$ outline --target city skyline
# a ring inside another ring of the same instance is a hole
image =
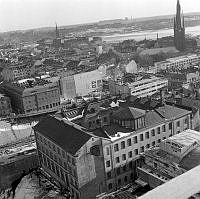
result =
[[[135,18],[146,17],[175,14],[175,10],[176,0],[169,0],[164,2],[159,0],[142,0],[138,1],[134,0],[108,0],[110,1],[102,0],[66,0],[68,1],[60,0],[27,0],[29,1],[21,0],[0,0],[0,32],[31,29],[43,27],[53,27],[57,21],[58,26],[70,25],[77,24],[97,22],[101,20],[104,20],[129,17],[127,18]],[[199,12],[198,7],[200,7],[200,2],[197,0],[180,0],[182,7],[184,13],[193,12]]]

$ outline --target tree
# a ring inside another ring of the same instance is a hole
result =
[[[153,65],[153,60],[151,56],[146,54],[147,55],[143,55],[139,56],[139,60],[138,60],[140,65],[144,67],[151,66]]]

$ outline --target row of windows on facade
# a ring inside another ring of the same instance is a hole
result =
[[[166,82],[165,82],[158,84],[156,82],[154,83],[153,84],[153,85],[140,89],[134,91],[134,93],[135,93],[148,90],[151,89],[156,88],[155,91],[159,88],[156,87],[166,85]],[[150,92],[151,92],[151,91],[150,90]]]
[[[42,136],[37,133],[37,138],[40,142],[49,147],[49,149],[52,149],[57,154],[66,160],[66,161],[74,166],[75,166],[75,158],[71,156],[71,155],[67,153],[59,147],[57,146],[52,142],[48,140],[43,136]],[[47,149],[46,151],[48,151]]]
[[[50,109],[56,107],[60,105],[60,102],[55,103],[51,104],[45,106],[39,107],[39,110],[46,109]],[[27,109],[26,112],[28,112],[33,111],[38,109],[36,108],[34,109]],[[33,106],[29,106],[25,108],[31,107]]]
[[[125,178],[123,179],[124,183],[122,183],[122,179],[120,178],[118,178],[117,183],[118,187],[122,186],[122,185],[127,183],[128,181],[128,176],[127,175],[123,177]],[[132,172],[129,177],[129,181],[132,181],[134,179],[134,175]],[[108,189],[110,190],[113,189],[113,185],[114,187],[113,183],[109,183],[108,185]]]
[[[56,175],[60,178],[63,179],[61,180],[67,184],[65,185],[67,185],[71,184],[72,186],[77,188],[78,190],[78,184],[76,180],[72,180],[74,179],[68,175],[60,166],[56,164],[51,160],[47,157],[46,156],[39,153],[39,157],[42,163]],[[74,197],[71,198],[78,199],[79,197],[79,195],[77,191],[71,187],[70,186],[72,194]]]
[[[129,150],[128,155],[126,154],[122,154],[121,159],[123,161],[127,160],[127,156],[129,158],[132,158],[134,154],[135,155],[138,155],[139,153],[140,151],[140,153],[144,152],[145,148],[148,149],[151,147],[152,145],[152,147],[156,146],[156,142],[154,141],[153,141],[151,146],[149,145],[151,144],[147,144],[145,147],[143,146],[140,147],[140,150],[136,149],[134,151],[130,151]],[[115,158],[115,162],[116,164],[120,163],[120,158],[119,156]],[[110,167],[111,165],[111,163],[109,159],[107,162],[106,160],[106,167]],[[161,141],[161,139],[158,139],[157,142],[158,145]],[[163,137],[163,140],[167,138],[165,137]]]
[[[126,164],[121,167],[119,167],[112,171],[107,172],[107,179],[110,179],[115,176],[118,175],[118,176],[125,173],[126,172],[132,170],[134,166],[134,162],[130,161],[130,162]]]
[[[127,139],[127,147],[132,146],[132,142],[134,144],[138,143],[138,136],[134,136],[133,138],[133,142],[131,138]],[[121,141],[121,149],[125,149],[126,148],[126,144],[125,141]],[[115,152],[119,151],[119,145],[117,142],[114,146],[114,150]],[[145,132],[145,138],[145,139],[149,139],[150,138],[150,134],[149,132]],[[155,130],[156,129],[152,129],[151,132],[151,136],[154,137],[156,135]],[[144,135],[142,134],[139,135],[140,141],[144,141]],[[162,127],[162,132],[166,132],[166,129],[164,124]],[[160,134],[161,132],[161,130],[159,126],[157,129],[157,134]],[[109,155],[109,149],[107,146],[107,155]]]
[[[128,128],[138,129],[144,127],[145,123],[145,121],[144,117],[143,117],[133,120],[120,120],[113,118],[113,122],[122,126]]]
[[[44,148],[46,147],[40,146],[39,145],[39,150],[46,155],[51,159],[60,165],[72,175],[76,178],[77,178],[77,175],[75,169],[69,164],[67,163],[69,162],[64,161],[64,160],[57,156],[57,154],[53,154],[52,152],[47,149]]]
[[[58,101],[59,99],[59,95],[55,95],[57,96],[48,96],[45,98],[41,98],[37,97],[37,101],[40,103],[45,102],[46,103],[47,102]],[[23,99],[24,104],[27,105],[34,103],[36,100],[35,96],[31,97],[33,98],[28,97]]]

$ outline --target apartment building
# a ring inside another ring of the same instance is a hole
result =
[[[71,196],[70,198],[76,199],[80,198],[82,199],[95,198],[95,196],[105,191],[104,168],[104,163],[102,160],[102,152],[101,147],[102,137],[91,133],[84,128],[74,123],[70,122],[65,119],[59,119],[55,117],[48,116],[37,124],[34,128],[40,165],[44,173],[45,174],[58,182]]]
[[[132,83],[123,84],[114,82],[112,81],[109,82],[109,89],[111,94],[114,95],[119,95],[119,94],[126,97],[126,96],[131,95],[135,96],[139,98],[141,97],[145,97],[150,96],[157,92],[161,89],[167,87],[168,83],[168,81],[167,79],[159,78],[154,76],[152,77],[143,78]]]
[[[140,165],[140,154],[149,148],[154,147],[160,144],[162,140],[179,133],[191,127],[190,116],[191,112],[174,106],[167,105],[163,105],[151,111],[147,111],[132,107],[121,107],[117,106],[113,107],[102,104],[98,107],[88,105],[85,109],[83,114],[78,117],[70,118],[71,122],[66,119],[58,119],[50,117],[42,121],[35,127],[35,131],[39,154],[42,168],[51,176],[61,183],[63,186],[72,188],[71,192],[81,198],[90,198],[105,192],[112,192],[137,179],[137,175],[136,170],[138,165]],[[69,162],[64,156],[69,156],[74,159],[75,164],[73,168],[76,172],[75,177],[76,184],[73,177],[71,183],[63,172],[68,172],[68,167],[65,167],[65,162]],[[52,147],[52,142],[56,146]],[[50,160],[45,161],[46,157]],[[85,140],[85,134],[88,136]],[[63,155],[63,153],[68,155]]]
[[[12,109],[11,105],[10,98],[2,94],[0,94],[0,117],[5,116],[7,116],[12,113]]]
[[[59,108],[60,104],[60,89],[58,83],[59,82],[51,82],[47,80],[43,79],[35,78],[31,78],[29,79],[19,80],[19,81],[7,83],[3,85],[4,92],[10,97],[12,106],[14,110],[18,113],[23,113],[27,114],[43,112],[48,112],[55,111]]]
[[[129,183],[133,182],[137,177],[136,169],[140,162],[140,154],[149,148],[154,147],[160,144],[162,140],[179,133],[191,127],[191,122],[190,118],[191,112],[174,106],[167,105],[163,105],[153,110],[147,111],[132,107],[119,107],[99,109],[96,113],[89,113],[84,117],[84,121],[80,122],[80,117],[75,123],[77,122],[92,131],[106,134],[111,140],[103,140],[102,145],[106,178],[107,192],[112,192],[120,188]]]
[[[166,105],[163,107],[161,107],[154,111],[146,112],[142,110],[133,108],[123,109],[113,115],[113,124],[110,124],[110,126],[104,126],[104,130],[111,138],[111,142],[105,141],[103,147],[105,163],[105,169],[107,177],[107,191],[109,192],[119,188],[131,182],[137,178],[136,173],[136,168],[140,163],[139,158],[140,158],[139,154],[152,147],[159,145],[161,141],[171,136],[179,133],[186,129],[190,128],[190,116],[191,112],[181,109],[176,108],[171,106]]]
[[[199,165],[200,164],[199,157],[200,132],[188,129],[187,130],[166,139],[161,142],[159,146],[146,151],[143,155],[144,163],[137,168],[139,177],[144,181],[148,183],[151,188],[154,188],[172,179]]]
[[[154,63],[155,68],[156,66],[157,71],[164,70],[168,68],[187,68],[191,66],[192,65],[197,65],[200,61],[200,55],[196,54],[188,54],[190,55],[181,56],[167,59],[164,61]]]

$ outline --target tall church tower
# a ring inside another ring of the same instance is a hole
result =
[[[56,25],[56,32],[55,30],[56,34],[56,38],[59,38],[59,31],[57,26],[57,22]]]
[[[184,51],[185,49],[185,29],[184,20],[184,16],[181,16],[181,7],[179,1],[180,0],[177,0],[176,15],[174,18],[174,44],[176,48],[180,51]]]

